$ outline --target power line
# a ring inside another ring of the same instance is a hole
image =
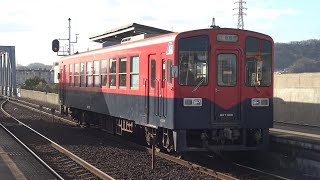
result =
[[[247,3],[246,2],[242,0],[240,0],[236,2],[233,4],[237,4],[239,5],[238,7],[233,9],[234,10],[238,10],[238,13],[233,15],[238,15],[238,23],[237,28],[240,29],[244,29],[244,25],[243,16],[247,14],[242,11],[247,10],[247,8],[246,8],[242,5]]]

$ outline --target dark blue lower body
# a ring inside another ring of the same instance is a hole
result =
[[[74,108],[117,117],[134,121],[137,125],[156,127],[161,127],[174,130],[176,148],[185,150],[187,146],[193,146],[197,147],[202,145],[197,143],[193,144],[188,143],[191,139],[195,138],[195,142],[199,141],[205,130],[210,133],[208,137],[214,139],[212,130],[218,130],[217,134],[224,133],[230,129],[232,133],[239,131],[241,137],[237,143],[232,143],[242,145],[246,142],[245,137],[252,132],[246,129],[260,129],[265,131],[273,126],[273,104],[271,99],[268,107],[252,107],[250,98],[226,110],[213,103],[207,99],[202,99],[202,107],[183,107],[183,98],[178,98],[174,99],[170,98],[150,97],[122,94],[117,94],[97,92],[91,92],[68,90],[61,98],[63,105]],[[218,138],[220,143],[212,142],[215,146],[224,142]]]

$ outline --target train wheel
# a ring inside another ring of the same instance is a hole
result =
[[[151,146],[152,145],[152,141],[151,143],[153,136],[151,132],[151,129],[149,128],[145,128],[145,140],[148,146]]]
[[[172,130],[168,129],[163,129],[163,137],[162,142],[163,146],[167,151],[168,152],[172,152],[174,150],[173,141],[173,134]]]
[[[85,112],[81,112],[81,114],[79,120],[79,124],[82,125],[85,121]]]
[[[82,125],[86,127],[89,127],[89,123],[87,121],[87,113],[86,112],[82,112],[80,118],[80,125]]]
[[[164,149],[162,145],[158,143],[156,143],[155,148],[156,152],[162,152]]]

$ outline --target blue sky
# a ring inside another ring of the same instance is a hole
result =
[[[16,58],[18,63],[25,65],[35,62],[47,64],[51,64],[61,58],[51,51],[51,43],[53,39],[60,38],[67,38],[68,32],[68,18],[72,19],[71,23],[72,31],[72,41],[75,37],[74,34],[79,34],[78,43],[74,45],[74,51],[80,52],[100,47],[100,45],[89,41],[89,36],[105,31],[109,29],[135,22],[142,24],[179,32],[189,30],[209,27],[212,17],[215,17],[217,26],[224,27],[237,28],[237,17],[232,14],[238,13],[232,9],[236,7],[235,0],[199,0],[195,1],[175,0],[94,0],[87,1],[71,0],[57,0],[53,1],[35,0],[1,0],[0,23],[0,45],[11,45],[16,47]],[[248,15],[244,17],[245,29],[256,31],[267,34],[274,38],[275,42],[284,42],[297,41],[311,39],[320,39],[320,22],[317,18],[320,5],[320,1],[308,0],[246,0],[245,7],[249,8],[244,12]],[[68,42],[60,42],[61,46]]]

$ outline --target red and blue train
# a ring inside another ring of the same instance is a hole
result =
[[[106,130],[118,134],[134,134],[142,137],[149,144],[154,140],[158,148],[180,152],[191,151],[216,150],[225,151],[256,150],[265,148],[268,143],[269,129],[273,127],[273,87],[274,43],[270,36],[255,32],[240,29],[218,28],[210,28],[178,33],[166,34],[103,48],[65,57],[59,61],[60,73],[60,101],[62,109],[69,111],[73,117],[83,123],[97,125]]]

